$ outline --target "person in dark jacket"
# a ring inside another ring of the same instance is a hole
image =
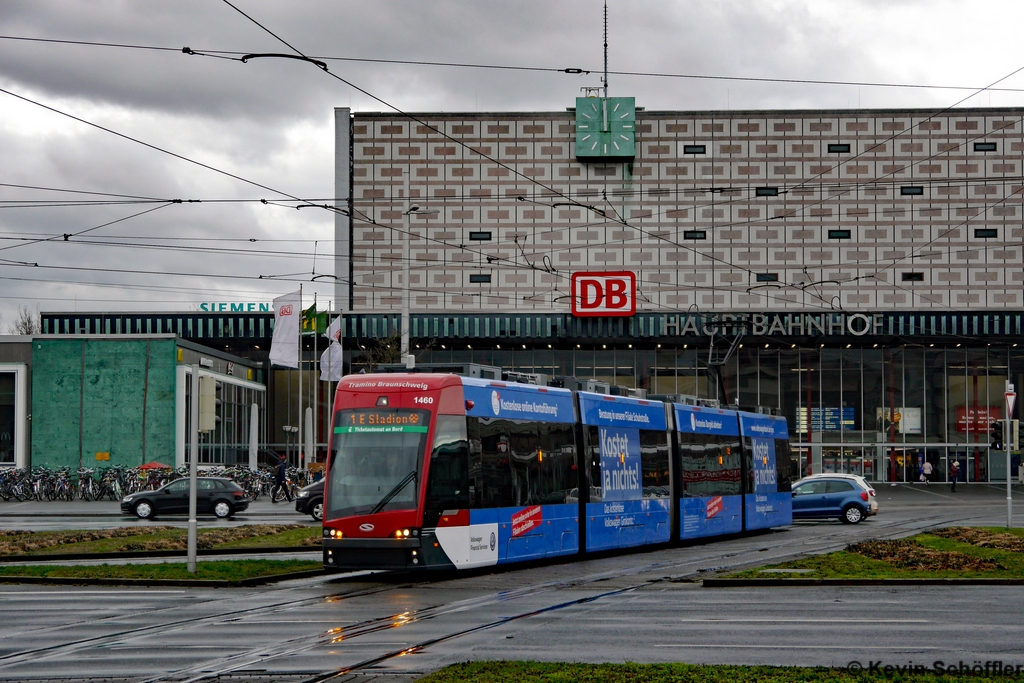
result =
[[[281,456],[276,469],[275,478],[275,484],[271,491],[271,501],[275,503],[278,501],[277,494],[279,490],[283,490],[288,502],[292,501],[291,493],[287,484],[287,468],[288,464],[285,457]]]

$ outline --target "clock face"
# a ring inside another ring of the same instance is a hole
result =
[[[576,157],[582,161],[632,160],[635,156],[635,98],[576,98]]]

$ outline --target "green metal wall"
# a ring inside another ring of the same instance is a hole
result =
[[[175,448],[175,392],[176,344],[174,340],[37,339],[33,342],[32,421],[32,464],[53,467],[135,466],[154,460],[173,465]],[[96,453],[110,453],[110,461],[97,461]]]

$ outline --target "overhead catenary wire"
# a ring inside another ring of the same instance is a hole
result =
[[[875,81],[855,81],[797,78],[719,75],[660,72],[608,70],[609,75],[630,77],[758,83],[908,89],[963,90],[977,90],[979,86],[917,83],[898,83]],[[327,62],[341,62],[409,66],[437,67],[579,75],[595,74],[598,70],[575,67],[559,67],[401,59],[340,56],[310,55],[306,58]],[[100,47],[172,53],[227,59],[238,61],[244,56],[255,52],[249,51],[214,49],[200,49],[138,44],[5,35],[0,35],[0,40],[92,47]],[[988,88],[994,92],[1024,92],[1023,88]]]

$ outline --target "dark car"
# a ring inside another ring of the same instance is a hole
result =
[[[844,474],[821,474],[807,477],[793,484],[792,489],[792,506],[794,519],[837,518],[847,524],[856,524],[869,516],[877,514],[878,508],[874,489],[860,476]]]
[[[156,490],[138,492],[125,496],[120,503],[123,514],[133,514],[142,519],[151,519],[157,515],[174,514],[189,514],[189,478],[182,478],[171,482]],[[243,489],[230,479],[213,477],[197,477],[197,514],[212,514],[219,518],[229,518],[237,512],[244,511],[250,503]]]
[[[296,495],[295,506],[296,511],[306,514],[310,514],[315,521],[323,521],[324,478],[299,490]]]

